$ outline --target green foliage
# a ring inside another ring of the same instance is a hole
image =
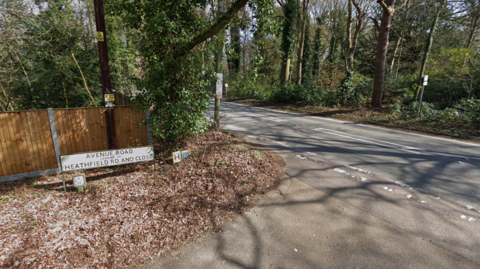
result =
[[[286,81],[290,78],[285,77],[286,71],[289,67],[287,63],[293,52],[296,39],[297,35],[296,34],[296,23],[298,15],[298,2],[295,0],[287,0],[284,6],[284,19],[282,29],[281,49],[282,53],[282,71],[281,76],[282,82]]]
[[[430,75],[429,84],[426,88],[424,100],[428,102],[433,102],[442,107],[447,107],[464,98],[475,98],[480,91],[480,71],[478,67],[480,63],[480,54],[471,49],[445,49],[440,53],[432,55],[430,64],[427,70]]]
[[[197,34],[203,32],[211,22],[202,17],[201,12],[197,12],[197,8],[204,7],[207,3],[203,1],[188,1],[132,2],[128,0],[122,0],[123,10],[127,11],[123,16],[128,26],[139,31],[140,39],[140,54],[142,58],[145,78],[139,86],[145,90],[135,98],[138,106],[145,108],[153,106],[155,111],[154,115],[149,119],[153,127],[153,134],[170,142],[205,131],[208,126],[204,115],[209,105],[208,100],[211,96],[209,88],[214,78],[213,66],[209,65],[204,69],[205,77],[199,70],[202,66],[202,51],[189,51],[189,45]],[[210,44],[214,52],[216,44]]]
[[[458,112],[459,110],[459,114],[463,115],[464,120],[465,120],[472,124],[480,124],[480,99],[462,99],[454,105],[454,107]]]
[[[91,36],[86,36],[85,28],[77,17],[78,15],[68,0],[61,0],[50,3],[47,9],[40,11],[38,15],[19,18],[21,24],[16,30],[25,29],[24,33],[18,36],[16,41],[19,46],[10,49],[19,57],[15,57],[16,64],[21,67],[22,72],[18,74],[24,82],[16,86],[12,91],[17,101],[18,109],[41,109],[51,107],[67,107],[90,106],[100,103],[102,93],[93,91],[100,83],[100,78],[98,69],[98,57],[96,53],[96,47]],[[82,73],[85,78],[85,83],[82,77]],[[86,82],[88,90],[84,87]]]
[[[273,101],[282,103],[286,103],[298,105],[323,105],[325,96],[325,93],[321,87],[312,82],[308,81],[303,84],[292,86],[287,86],[281,87],[276,90],[271,97]]]
[[[411,75],[403,75],[396,78],[391,72],[385,76],[385,82],[384,103],[389,104],[396,103],[394,102],[407,103],[412,102],[415,96],[415,91],[418,84],[418,77],[415,75],[409,74]]]
[[[350,103],[356,99],[357,93],[356,89],[353,85],[353,72],[351,71],[347,71],[346,77],[342,80],[338,95],[339,95],[340,102],[342,105],[346,105]]]
[[[480,99],[463,99],[458,102],[452,107],[443,109],[439,109],[435,104],[424,102],[422,102],[421,115],[422,117],[432,121],[438,121],[455,125],[459,123],[474,125],[480,124]],[[402,111],[403,116],[408,119],[415,118],[417,114],[419,103],[417,102],[413,102],[405,107]]]
[[[272,92],[272,88],[268,86],[263,86],[262,84],[258,83],[254,80],[250,79],[242,79],[239,77],[232,79],[230,84],[229,91],[229,95],[243,98],[263,100],[269,100]]]

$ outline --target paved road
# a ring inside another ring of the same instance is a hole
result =
[[[233,103],[221,102],[221,127],[237,133],[245,134],[279,151],[288,163],[285,171],[290,177],[298,179],[330,196],[341,200],[408,233],[474,262],[480,265],[480,145],[415,134],[327,119],[246,106]]]
[[[325,119],[305,116],[222,102],[221,107],[221,127],[245,135],[250,142],[263,145],[278,152],[286,161],[285,174],[277,191],[272,191],[256,206],[224,226],[224,232],[210,235],[200,242],[181,249],[169,256],[155,259],[143,268],[191,269],[196,268],[267,268],[271,269],[316,268],[480,268],[480,257],[479,146],[471,144]]]

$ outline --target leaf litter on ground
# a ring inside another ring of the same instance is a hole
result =
[[[140,265],[155,257],[167,254],[187,243],[196,241],[209,232],[220,232],[222,225],[256,203],[265,192],[274,187],[283,168],[270,151],[263,149],[259,150],[239,139],[220,132],[211,131],[204,135],[193,137],[187,141],[184,150],[189,149],[192,157],[176,165],[167,164],[166,160],[171,151],[159,152],[156,172],[151,162],[84,171],[88,181],[85,193],[77,193],[72,186],[72,181],[67,182],[68,191],[64,193],[61,174],[31,178],[0,185],[0,268],[128,268]],[[72,173],[65,173],[66,180],[70,180]]]

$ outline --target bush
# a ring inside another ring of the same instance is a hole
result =
[[[426,118],[432,121],[437,121],[450,122],[453,124],[463,123],[466,124],[480,124],[480,100],[470,99],[464,99],[459,102],[453,107],[443,109],[439,109],[435,104],[424,102],[422,102],[422,106],[421,113],[422,117]],[[416,117],[419,103],[417,102],[413,102],[403,110],[403,115],[407,118],[412,118]]]
[[[340,89],[337,95],[338,98],[336,98],[339,105],[345,106],[358,107],[364,105],[365,101],[364,96],[359,89],[361,88],[356,85],[362,85],[363,79],[366,78],[361,75],[356,77],[358,81],[355,81],[354,76],[355,72],[347,72],[346,77],[342,81],[342,85],[341,83]]]
[[[480,99],[462,99],[454,106],[459,112],[460,110],[460,114],[463,114],[465,118],[468,118],[470,124],[471,123],[476,124],[480,124]]]
[[[322,105],[325,97],[325,93],[321,87],[312,82],[308,81],[303,84],[292,86],[281,87],[274,91],[270,99],[275,102],[286,103],[298,105]]]
[[[409,104],[413,100],[414,100],[416,88],[418,84],[418,79],[416,75],[405,75],[396,77],[392,74],[387,74],[385,80],[384,103],[389,104],[394,104],[398,102],[405,104]]]
[[[230,84],[228,95],[243,98],[263,100],[268,100],[272,92],[271,88],[267,86],[264,86],[249,79],[243,79],[240,77],[236,77],[238,78],[233,78],[229,84]]]

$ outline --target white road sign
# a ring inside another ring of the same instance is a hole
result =
[[[154,160],[154,155],[153,146],[147,146],[143,147],[108,150],[94,152],[90,152],[68,155],[61,155],[61,169],[63,172],[84,169],[88,169],[134,163]]]
[[[223,74],[221,73],[217,73],[216,91],[216,94],[218,98],[222,98],[223,88]]]
[[[78,175],[74,175],[73,178],[74,187],[83,186],[85,186],[86,185],[85,174],[76,174]]]

